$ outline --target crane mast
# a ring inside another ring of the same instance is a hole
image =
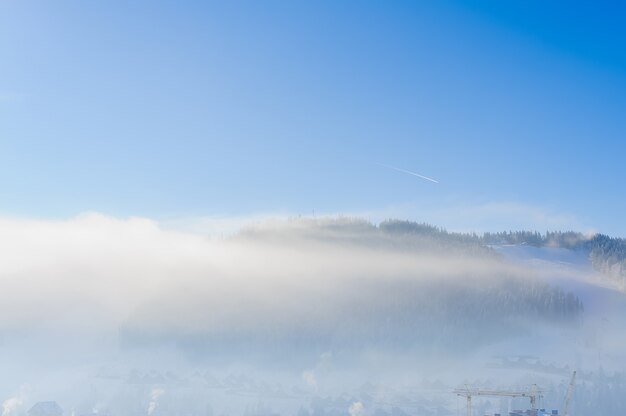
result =
[[[563,414],[564,416],[568,416],[569,406],[572,397],[575,384],[576,371],[574,371],[571,378],[570,384],[569,384],[564,403]]]

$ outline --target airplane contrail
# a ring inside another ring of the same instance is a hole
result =
[[[400,172],[415,176],[428,181],[439,184],[440,183],[436,180],[432,178],[407,170],[392,166],[378,163],[380,164],[378,165]]]

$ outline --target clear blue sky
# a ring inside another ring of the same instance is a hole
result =
[[[626,9],[615,2],[499,1],[484,2],[298,1],[267,2],[143,1],[36,1],[0,0],[0,214],[59,218],[87,211],[158,218],[213,215],[245,215],[266,212],[365,212],[403,206],[411,219],[420,219],[420,207],[453,213],[454,207],[517,204],[574,216],[579,223],[613,235],[626,235]],[[439,180],[439,185],[383,167],[379,163],[401,167]]]

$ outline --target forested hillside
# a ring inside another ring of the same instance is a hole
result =
[[[571,231],[565,232],[547,232],[543,234],[536,232],[522,231],[510,232],[485,233],[482,239],[485,244],[526,244],[538,247],[557,247],[584,251],[588,255],[592,265],[597,271],[601,272],[617,282],[624,288],[626,281],[626,239],[610,237],[602,234],[597,234],[590,236]]]
[[[626,288],[626,239],[610,237],[603,234],[586,235],[580,232],[568,231],[548,231],[542,234],[536,231],[509,231],[493,233],[487,231],[482,236],[474,233],[452,233],[434,226],[407,221],[389,220],[381,223],[379,227],[380,231],[385,233],[418,235],[440,244],[455,245],[463,245],[470,250],[481,250],[477,247],[503,244],[526,245],[538,247],[550,247],[584,251],[595,270],[599,271],[618,283],[622,288]]]
[[[535,278],[523,268],[509,263],[485,243],[484,237],[473,234],[451,233],[434,226],[407,221],[385,221],[377,225],[361,219],[296,219],[286,222],[251,228],[231,238],[227,243],[249,247],[255,252],[264,252],[264,262],[272,263],[269,259],[275,250],[303,253],[296,266],[288,273],[286,266],[280,266],[276,273],[285,276],[280,286],[288,288],[293,280],[305,284],[306,278],[325,289],[321,291],[308,289],[304,298],[290,314],[281,314],[280,320],[268,315],[267,322],[271,322],[271,337],[267,336],[266,325],[257,325],[243,333],[234,333],[231,327],[211,328],[189,338],[192,345],[202,344],[203,351],[232,351],[234,345],[253,346],[258,350],[263,346],[287,354],[289,345],[301,352],[308,347],[324,351],[332,346],[353,347],[364,345],[399,348],[452,349],[459,347],[463,350],[525,333],[540,324],[563,328],[579,325],[584,308],[579,298],[574,294]],[[252,297],[246,303],[251,315],[261,319],[269,311],[267,306],[258,309]],[[317,256],[322,256],[326,265],[329,256],[338,260],[312,272],[310,267],[318,263]],[[306,304],[323,305],[309,310],[303,313]],[[166,298],[158,308],[168,308]],[[299,299],[301,295],[297,289],[292,295]],[[132,339],[132,329],[124,335]],[[255,277],[254,272],[247,272],[250,279]],[[288,316],[300,316],[292,322]],[[207,305],[211,303],[202,297],[202,302]]]

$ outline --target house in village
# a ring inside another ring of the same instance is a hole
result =
[[[63,412],[62,408],[58,404],[57,402],[53,401],[46,401],[42,402],[38,402],[27,411],[28,416],[62,416]]]

